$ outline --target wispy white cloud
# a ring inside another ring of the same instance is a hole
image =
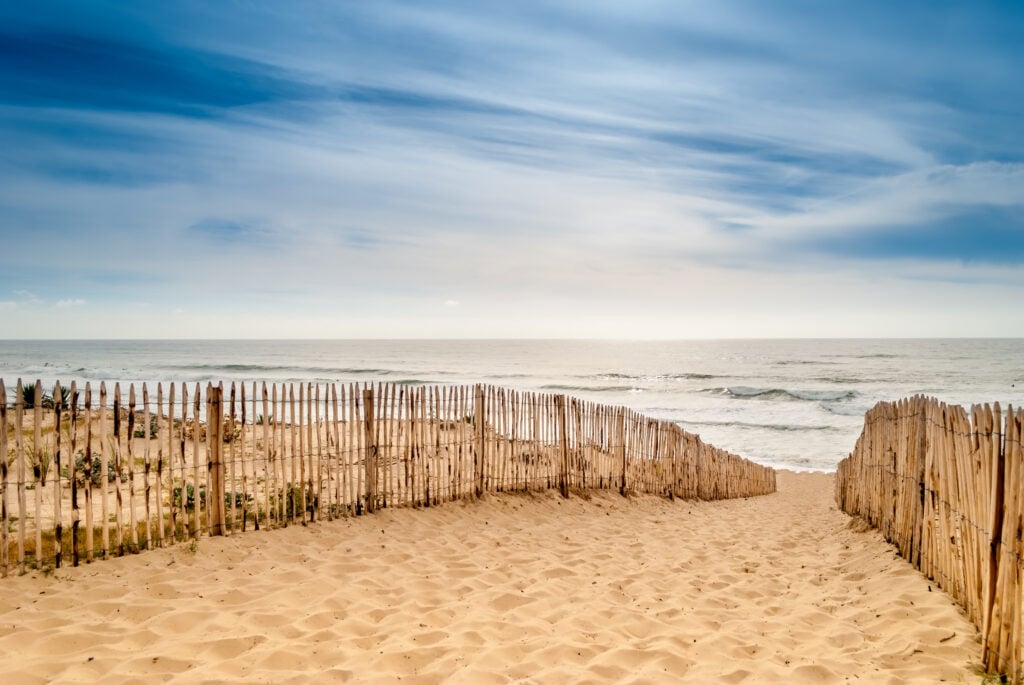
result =
[[[810,10],[737,2],[644,2],[642,9],[601,1],[583,11],[545,1],[499,5],[374,3],[355,11],[344,5],[313,3],[304,14],[266,4],[241,15],[203,2],[176,6],[190,21],[169,21],[163,8],[129,12],[73,4],[49,26],[10,8],[0,11],[12,56],[0,69],[16,85],[0,96],[0,205],[9,246],[0,257],[0,286],[9,291],[42,284],[11,302],[53,303],[98,321],[104,303],[120,303],[103,323],[104,336],[125,329],[167,333],[161,314],[172,312],[203,330],[268,332],[242,311],[258,307],[271,328],[306,333],[274,322],[317,322],[310,335],[343,334],[357,321],[379,334],[430,335],[438,301],[445,304],[445,326],[515,335],[515,330],[573,334],[585,318],[598,332],[628,329],[660,335],[733,330],[730,317],[784,333],[789,322],[825,320],[825,295],[850,311],[871,311],[882,278],[918,292],[926,281],[985,296],[999,288],[1024,289],[1024,221],[1020,215],[1024,144],[1017,135],[1024,94],[1012,66],[1022,57],[1013,31],[1021,17],[984,8],[961,11],[956,34],[946,35],[942,14],[869,2]],[[135,300],[152,304],[140,317],[116,319]],[[501,302],[502,318],[486,314],[491,302]],[[685,320],[698,314],[707,325],[694,328]]]

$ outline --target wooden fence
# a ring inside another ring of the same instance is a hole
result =
[[[56,386],[51,393],[17,382],[14,403],[0,401],[0,501],[0,573],[75,564],[208,535],[228,534],[367,513],[387,506],[430,506],[487,493],[558,488],[564,497],[577,490],[606,489],[705,500],[761,495],[775,491],[775,471],[708,445],[674,424],[648,418],[625,408],[604,406],[569,397],[481,386],[463,387],[338,384],[190,386],[186,384],[140,388]],[[0,398],[10,399],[1,380]]]
[[[852,454],[838,465],[835,500],[844,512],[864,518],[898,548],[903,557],[950,594],[963,608],[981,632],[983,666],[990,672],[1006,674],[1018,683],[1024,675],[1022,667],[1022,603],[1024,599],[1022,530],[1024,526],[1024,472],[1021,448],[1022,411],[1010,408],[1003,421],[999,405],[974,405],[969,415],[961,406],[949,406],[931,398],[918,396],[893,403],[880,403],[867,413],[863,431]]]

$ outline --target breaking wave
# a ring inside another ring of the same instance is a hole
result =
[[[792,390],[777,388],[761,388],[745,386],[733,386],[722,388],[708,388],[703,392],[725,395],[737,399],[784,400],[788,401],[833,402],[853,399],[859,394],[855,391],[851,390],[832,391],[828,390]]]

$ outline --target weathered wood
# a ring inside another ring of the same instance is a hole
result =
[[[92,453],[92,413],[91,409],[92,399],[91,385],[87,381],[85,389],[85,431],[86,435],[84,459],[85,504],[86,518],[86,562],[93,562],[94,554],[92,487],[91,481],[93,460]]]
[[[309,442],[305,436],[308,429],[308,424],[305,420],[304,413],[304,407],[306,396],[304,384],[299,383],[299,401],[297,419],[295,425],[298,434],[297,443],[298,471],[296,483],[299,492],[297,494],[299,500],[296,505],[296,514],[301,524],[306,525],[305,517],[309,506],[309,495],[307,485],[307,456],[309,452]],[[295,443],[293,440],[293,448]]]
[[[134,447],[135,409],[136,400],[134,384],[130,384],[129,389],[129,406],[127,436],[127,445],[128,457],[126,467],[128,478],[128,502],[130,533],[129,538],[132,552],[139,552],[138,528],[136,524],[135,499]],[[148,430],[148,425],[144,430]]]
[[[262,418],[262,433],[264,449],[264,496],[265,504],[264,508],[265,522],[267,529],[271,526],[272,517],[271,513],[272,503],[272,494],[275,489],[272,464],[272,444],[273,440],[272,427],[272,418],[270,414],[267,384],[263,382],[261,388],[262,407],[263,411]]]
[[[1024,528],[1024,460],[1020,455],[1021,413],[1008,412],[1004,431],[999,404],[972,406],[970,418],[961,407],[949,407],[930,398],[917,396],[894,403],[881,403],[866,414],[864,429],[851,455],[837,466],[836,501],[845,512],[864,517],[894,543],[905,558],[949,593],[981,631],[982,663],[989,672],[1001,672],[1017,683],[1021,676],[1022,643],[1022,588],[1020,562],[1024,549],[1021,533]]]
[[[110,549],[108,486],[108,475],[110,456],[107,445],[110,438],[107,433],[107,394],[105,382],[101,382],[100,389],[100,427],[99,431],[100,449],[100,488],[102,527],[101,537],[103,558],[109,557]]]
[[[246,386],[243,381],[240,385],[240,409],[241,413],[240,422],[240,465],[242,484],[242,512],[241,529],[243,533],[247,530],[250,498],[253,503],[253,526],[255,530],[259,530],[257,488],[258,482],[256,474],[256,454],[257,450],[255,424],[256,412],[256,382],[252,383],[251,400],[246,395]],[[252,452],[248,460],[249,468],[246,468],[246,438],[248,425],[252,425]],[[251,404],[251,411],[247,412],[247,399]],[[250,472],[253,476],[250,482],[249,476]]]
[[[450,490],[450,479],[444,466],[441,451],[440,423],[444,418],[439,398],[439,389],[435,387],[424,387],[421,396],[423,419],[424,481],[425,491],[424,496],[428,506],[438,505],[445,500],[445,490]],[[476,447],[470,447],[474,452]]]
[[[33,555],[34,562],[37,567],[41,567],[42,545],[42,532],[43,528],[41,498],[45,482],[43,478],[44,460],[44,451],[41,436],[42,414],[42,385],[41,380],[37,379],[34,386],[33,423],[33,440],[32,451],[35,524],[35,545]]]
[[[290,453],[288,439],[290,427],[287,418],[287,386],[282,382],[280,396],[280,404],[278,410],[278,415],[280,419],[277,423],[279,428],[278,461],[280,468],[279,481],[280,485],[279,504],[279,525],[287,527],[290,522],[291,517],[288,512],[288,504],[291,499],[291,480],[289,466],[293,464],[289,457]]]
[[[165,534],[163,508],[163,473],[165,466],[163,448],[163,443],[160,439],[161,431],[166,428],[169,442],[172,429],[169,421],[165,421],[163,415],[163,391],[162,382],[158,382],[156,397],[156,434],[157,448],[155,474],[155,497],[157,524],[155,528],[156,534],[156,546],[163,546]],[[168,454],[170,454],[170,447],[168,443]]]
[[[341,468],[344,453],[340,438],[339,412],[337,384],[331,382],[330,386],[331,420],[331,427],[336,458],[328,460],[328,489],[332,504],[328,511],[329,520],[333,520],[340,512],[343,503],[342,496],[343,488]],[[336,473],[336,478],[332,481],[332,476]]]
[[[205,471],[201,466],[200,456],[201,432],[200,416],[201,400],[201,385],[197,382],[193,393],[192,416],[193,425],[192,438],[192,445],[193,467],[192,472],[194,489],[192,527],[190,533],[193,540],[198,540],[202,530],[202,515],[208,508],[208,503],[204,504],[204,491],[208,497],[209,489],[204,487],[206,482]]]
[[[318,517],[323,518],[322,509],[324,505],[323,480],[323,462],[324,458],[321,431],[327,425],[326,386],[324,396],[325,402],[323,419],[321,420],[319,412],[321,405],[320,385],[317,383],[314,402],[317,409],[316,418],[316,452],[315,469],[313,469],[316,499],[317,505],[314,509],[315,516],[312,512],[309,520],[313,521]],[[327,508],[329,513],[330,507],[328,503]],[[312,426],[312,420],[308,423]],[[330,489],[328,484],[328,494]]]
[[[209,535],[214,536],[224,536],[226,531],[225,492],[225,470],[223,460],[223,448],[224,440],[222,432],[223,422],[223,387],[210,384],[207,388],[207,399],[206,404],[207,418],[208,470],[210,488],[208,492],[208,506],[210,521]]]
[[[628,485],[627,478],[628,467],[627,462],[625,408],[620,407],[617,412],[617,445],[621,467],[620,484],[620,494],[624,496],[627,494]]]
[[[121,485],[124,466],[122,458],[122,421],[121,417],[122,409],[120,387],[119,383],[115,383],[113,402],[113,430],[112,445],[114,469],[114,477],[112,481],[114,485],[114,504],[115,546],[119,557],[125,554],[124,529],[122,518],[123,504],[123,497]]]
[[[991,441],[986,441],[979,432],[978,438],[979,446],[985,459],[990,465],[991,480],[990,484],[987,529],[989,533],[989,548],[986,561],[985,608],[982,630],[983,651],[982,656],[983,663],[988,664],[994,659],[990,653],[993,644],[998,641],[998,636],[992,634],[997,630],[1001,614],[997,600],[997,589],[1001,546],[1005,484],[1005,461],[1003,452],[991,449]],[[984,419],[983,430],[992,431],[992,417],[990,412],[985,412],[982,407],[975,407],[975,426],[979,427],[980,419]]]
[[[410,440],[408,414],[408,406],[407,389],[404,385],[399,389],[397,404],[398,415],[392,418],[398,425],[398,451],[396,455],[397,462],[394,466],[397,470],[396,478],[397,484],[397,506],[406,506],[410,504],[409,489],[409,470]]]
[[[85,485],[86,558],[111,554],[110,526],[114,524],[118,554],[174,540],[246,530],[250,503],[254,503],[253,525],[316,520],[326,505],[328,519],[345,510],[361,513],[398,505],[439,505],[453,499],[521,488],[558,488],[566,497],[573,488],[617,487],[623,492],[693,492],[709,498],[753,494],[775,488],[771,471],[707,447],[675,426],[563,396],[522,393],[483,385],[409,388],[398,385],[348,385],[339,404],[337,387],[301,383],[297,397],[292,384],[262,385],[263,418],[249,422],[244,383],[239,411],[237,388],[232,383],[229,404],[222,385],[190,388],[182,384],[179,411],[175,385],[171,383],[165,408],[162,384],[157,385],[155,415],[149,405],[148,386],[143,385],[140,411],[134,384],[127,388],[127,411],[123,407],[119,383],[114,386],[112,407],[108,407],[105,383],[100,386],[99,423],[86,385],[84,468],[72,467],[70,487],[63,487],[59,474],[53,482],[53,533],[61,541],[67,510],[62,498],[71,493],[72,553],[78,558],[79,487]],[[4,516],[11,526],[10,488],[18,488],[22,569],[31,550],[35,564],[49,563],[39,533],[51,520],[25,514],[27,489],[44,492],[43,449],[50,449],[36,435],[49,416],[38,406],[27,416],[21,392],[14,463],[22,471],[13,483],[8,470],[2,479]],[[61,403],[59,384],[54,390],[54,469],[60,474],[69,443],[72,454],[78,451],[77,390],[73,384],[70,406]],[[699,446],[695,463],[707,467],[686,469],[690,441]],[[946,510],[936,508],[936,530],[949,531]],[[101,497],[102,525],[94,525],[94,493]],[[33,550],[26,547],[26,520],[37,537]],[[67,550],[56,543],[52,560],[58,564]],[[257,416],[257,385],[253,382],[251,415]],[[92,536],[97,526],[104,535],[102,547],[94,544]],[[928,540],[940,561],[944,543]],[[99,477],[94,491],[91,484],[94,459]],[[999,635],[1020,631],[1009,624]],[[9,422],[10,413],[4,404],[2,421]],[[35,469],[33,477],[26,473],[30,458]],[[127,474],[125,490],[120,487],[122,472]],[[0,559],[7,572],[11,561]]]
[[[473,485],[476,497],[481,497],[484,491],[485,467],[486,417],[485,408],[485,393],[482,385],[476,385],[474,389],[474,403],[473,407],[474,431]]]
[[[9,518],[7,493],[8,495],[8,450],[7,431],[8,423],[7,412],[8,408],[7,393],[3,380],[0,378],[0,430],[0,471],[0,527],[0,546],[0,577],[7,577],[10,563],[9,556]],[[15,432],[21,432],[19,427]]]
[[[17,466],[18,504],[18,568],[21,573],[25,573],[25,540],[27,531],[26,526],[27,505],[26,500],[25,453],[23,432],[24,416],[24,389],[20,378],[16,387],[15,423],[15,458]]]
[[[144,437],[143,448],[143,489],[145,522],[144,530],[147,549],[153,545],[150,474],[151,476],[151,437],[151,419],[149,403],[149,397],[147,385],[143,383],[142,390]]]
[[[363,410],[364,430],[366,443],[365,462],[366,494],[366,513],[374,513],[377,503],[377,474],[378,470],[377,466],[378,450],[376,428],[374,413],[374,393],[371,386],[363,390]]]
[[[78,426],[78,409],[79,393],[76,381],[72,381],[70,388],[70,453],[68,461],[68,470],[71,477],[69,487],[71,498],[71,540],[72,562],[73,566],[79,566],[79,548],[78,544],[80,517],[78,494],[78,478],[75,470],[77,466]],[[2,381],[0,381],[0,396],[4,396]],[[0,454],[6,454],[6,448],[0,450]],[[6,473],[6,462],[3,469]]]
[[[54,492],[53,510],[54,514],[54,568],[60,568],[62,562],[63,542],[62,497],[61,489],[62,456],[62,423],[63,395],[61,385],[57,381],[54,388],[53,399],[54,421],[54,445],[53,466],[55,474],[53,478]],[[0,460],[6,460],[6,452],[0,452]],[[42,528],[41,521],[38,528]],[[4,425],[4,433],[7,427]]]
[[[228,486],[223,486],[227,500],[225,504],[225,511],[228,521],[225,532],[235,533],[238,529],[238,510],[241,509],[244,518],[245,489],[244,484],[244,461],[242,465],[242,483],[241,502],[238,501],[238,446],[241,441],[243,448],[242,454],[244,459],[244,424],[236,440],[236,384],[232,382],[230,388],[229,396],[227,433],[228,443],[228,467],[227,472]],[[244,384],[242,384],[242,411],[244,416]]]
[[[556,395],[554,399],[555,403],[557,423],[557,444],[559,449],[560,459],[558,478],[559,489],[563,498],[569,498],[569,438],[567,430],[566,404],[564,395]]]
[[[174,464],[176,452],[175,448],[177,444],[175,440],[175,384],[171,382],[168,389],[167,418],[167,463],[170,518],[170,527],[168,539],[172,543],[179,539],[177,529],[178,520],[183,517],[183,506],[178,505],[184,501],[180,498],[176,503],[174,493]],[[179,463],[184,464],[183,440],[180,436],[183,429],[183,419],[179,426],[179,441],[182,446],[181,459]],[[182,493],[185,486],[184,477],[183,469],[180,485]]]
[[[290,474],[287,492],[288,505],[290,509],[288,520],[292,523],[304,519],[300,511],[304,499],[304,492],[301,486],[301,465],[302,461],[301,454],[302,445],[296,438],[296,431],[301,420],[301,412],[296,416],[294,384],[288,384],[288,396],[290,412],[289,437],[289,452]],[[301,429],[297,433],[301,441]],[[302,392],[300,383],[300,393]]]
[[[425,506],[431,506],[431,489],[429,464],[430,460],[427,449],[429,432],[428,428],[429,416],[427,409],[427,388],[419,388],[417,395],[417,408],[419,415],[418,437],[419,455],[419,476],[421,492],[421,503]]]
[[[347,468],[349,483],[349,490],[351,513],[355,515],[362,515],[364,508],[363,501],[365,473],[365,466],[361,461],[365,455],[364,449],[365,431],[363,426],[361,389],[358,384],[353,383],[349,385],[349,417],[350,435]]]

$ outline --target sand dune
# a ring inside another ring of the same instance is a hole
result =
[[[554,494],[509,495],[426,510],[391,510],[362,518],[200,541],[195,551],[179,546],[41,576],[10,577],[0,585],[0,681],[7,683],[59,681],[302,682],[313,680],[431,683],[577,682],[870,683],[979,682],[971,667],[978,655],[974,629],[950,599],[896,556],[875,532],[862,532],[833,505],[831,475],[781,473],[778,494],[744,500],[702,503],[602,494],[563,500]]]

